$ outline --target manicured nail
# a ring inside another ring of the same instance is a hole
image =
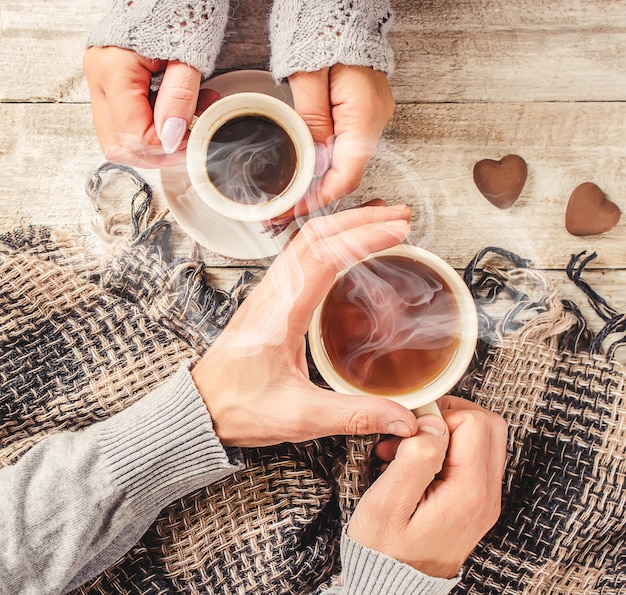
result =
[[[418,430],[440,437],[444,436],[447,431],[447,425],[443,419],[435,415],[428,414],[419,417],[417,421],[418,423]]]
[[[330,167],[329,150],[327,146],[321,143],[317,142],[314,144],[316,160],[315,161],[314,175],[317,177],[323,176]]]
[[[161,132],[161,139],[163,150],[168,154],[174,153],[180,145],[188,128],[188,124],[185,119],[176,117],[166,119]]]
[[[409,427],[405,422],[401,421],[392,421],[387,427],[386,433],[389,434],[401,437],[411,437],[411,431]]]

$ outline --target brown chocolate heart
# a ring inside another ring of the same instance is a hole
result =
[[[521,193],[527,178],[527,165],[524,159],[518,155],[510,154],[497,161],[490,159],[485,159],[476,163],[473,170],[474,181],[481,194],[495,206],[501,209],[506,209],[513,205]]]
[[[603,191],[596,185],[590,182],[585,182],[580,185],[572,192],[566,209],[565,220],[565,227],[570,234],[577,236],[597,235],[613,229],[619,221],[621,214],[619,207],[613,202],[607,198]]]

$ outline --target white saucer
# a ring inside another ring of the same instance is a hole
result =
[[[297,227],[295,222],[279,234],[273,236],[265,231],[261,223],[237,221],[225,217],[214,211],[201,200],[193,188],[184,163],[179,166],[160,169],[160,177],[168,208],[179,225],[193,240],[212,251],[227,257],[248,260],[267,258],[278,254]],[[214,89],[223,96],[250,91],[264,93],[280,99],[293,107],[293,98],[288,84],[276,85],[270,73],[258,70],[240,70],[219,75],[202,84],[202,88]],[[233,237],[238,237],[239,241],[233,242]]]
[[[210,79],[203,84],[202,88],[212,89],[218,92],[221,96],[225,96],[241,92],[257,92],[267,94],[282,100],[293,108],[293,97],[289,86],[286,82],[278,86],[269,72],[260,70],[238,70],[218,75]]]

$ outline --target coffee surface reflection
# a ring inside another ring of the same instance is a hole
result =
[[[270,201],[284,191],[294,178],[297,166],[297,158],[295,146],[288,133],[279,125],[269,118],[258,115],[236,117],[223,124],[215,133],[209,142],[206,154],[206,169],[208,177],[220,193],[227,198],[238,203],[256,205]]]
[[[427,385],[444,371],[459,347],[461,331],[460,312],[453,293],[441,276],[425,265],[410,258],[388,255],[364,261],[350,268],[334,284],[324,303],[321,316],[321,337],[324,347],[335,370],[352,385],[366,392],[391,396],[404,394]]]

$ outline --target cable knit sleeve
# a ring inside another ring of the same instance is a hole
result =
[[[190,65],[199,70],[206,79],[213,71],[216,58],[219,52],[228,18],[229,0],[112,0],[110,9],[106,16],[90,33],[87,40],[88,46],[114,46],[132,50],[145,57],[157,59],[178,60]]]
[[[313,71],[339,63],[350,65],[368,66],[389,74],[394,70],[393,53],[387,38],[392,18],[389,0],[275,0],[270,15],[271,70],[276,80],[281,80],[298,71]]]

